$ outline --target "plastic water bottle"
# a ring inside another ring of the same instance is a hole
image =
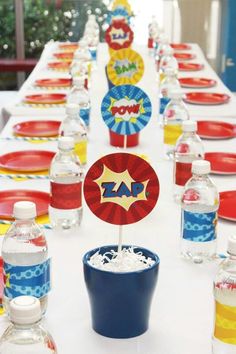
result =
[[[88,90],[85,89],[84,84],[85,79],[83,76],[73,77],[73,86],[71,90],[68,95],[67,102],[67,103],[71,104],[70,103],[79,105],[80,111],[80,116],[84,122],[86,126],[89,126],[90,120],[90,109],[91,105],[90,104],[90,100]]]
[[[203,144],[200,138],[196,133],[197,129],[197,124],[195,121],[187,120],[182,123],[183,134],[178,138],[174,151],[174,200],[179,203],[183,189],[186,183],[192,176],[191,167],[192,169],[192,162],[195,160],[204,159],[204,149]]]
[[[46,329],[40,324],[41,316],[40,302],[37,298],[30,296],[20,296],[11,300],[9,308],[10,312],[9,314],[11,323],[0,338],[0,354],[56,354],[57,351],[55,343],[52,337]]]
[[[80,63],[81,67],[84,66],[86,73],[88,76],[88,78],[90,78],[91,70],[91,63],[92,59],[91,54],[88,47],[88,43],[83,39],[79,41],[79,48],[75,51],[74,56],[74,60]],[[84,65],[81,65],[82,64]]]
[[[7,312],[9,308],[9,301],[13,298],[23,295],[31,295],[39,298],[41,306],[42,313],[45,313],[48,301],[48,293],[50,289],[50,260],[48,257],[48,248],[46,240],[41,228],[35,223],[36,211],[36,206],[33,202],[23,201],[14,203],[13,214],[15,221],[5,234],[2,245],[2,253],[5,282],[3,300],[3,304]]]
[[[159,32],[159,27],[157,22],[155,16],[152,16],[152,19],[148,26],[148,34],[149,32],[148,40],[148,44],[149,56],[153,57],[155,52],[155,38],[158,36]]]
[[[75,146],[74,145],[75,152],[77,155],[81,163],[84,164],[87,162],[87,131],[84,125],[84,124],[80,118],[80,109],[78,104],[72,104],[72,103],[66,105],[66,116],[65,118],[62,122],[59,129],[59,134],[62,136],[69,136],[74,138]]]
[[[219,196],[216,187],[211,180],[208,175],[210,172],[210,162],[203,160],[195,160],[192,164],[192,177],[185,185],[181,201],[182,212],[181,231],[181,252],[183,256],[191,260],[195,263],[201,263],[205,260],[211,260],[216,256],[217,236],[216,227],[218,218]]]
[[[164,111],[163,116],[163,121],[164,139],[165,153],[169,159],[173,159],[174,152],[174,148],[178,138],[179,138],[182,133],[182,122],[189,119],[189,114],[185,104],[182,99],[183,98],[183,94],[181,90],[172,90],[169,94],[171,100],[167,105]]]
[[[159,44],[155,53],[155,60],[156,68],[157,72],[159,72],[160,66],[160,62],[162,58],[162,57],[166,51],[167,48],[171,48],[169,44],[169,41],[167,36],[164,33],[160,35],[159,40]]]
[[[59,152],[53,158],[50,169],[50,198],[49,215],[52,226],[59,229],[71,229],[72,227],[80,225],[82,217],[82,186],[83,172],[78,158],[74,152],[74,142],[73,137],[60,137],[58,143]]]
[[[161,59],[160,58],[159,72],[159,76],[160,84],[165,77],[165,69],[167,69],[169,67],[173,68],[175,71],[177,75],[178,71],[178,63],[175,57],[173,56],[174,52],[173,48],[172,48],[169,46],[167,46],[167,47],[163,49],[163,53]]]
[[[214,284],[215,312],[215,322],[212,346],[212,350],[213,354],[236,354],[236,236],[231,236],[228,241],[228,247],[227,251],[229,255],[220,265]]]
[[[180,85],[178,80],[177,78],[176,71],[175,69],[171,67],[167,67],[164,72],[165,73],[165,77],[161,83],[160,86],[160,105],[159,112],[161,116],[170,100],[170,92],[177,89],[180,89]],[[162,115],[160,118],[160,125],[163,126]]]

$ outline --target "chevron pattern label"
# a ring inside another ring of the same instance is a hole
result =
[[[217,212],[201,213],[194,213],[184,210],[182,213],[182,237],[186,240],[196,242],[206,242],[211,241],[216,239]]]
[[[219,340],[225,343],[230,344],[236,345],[236,307],[232,306],[224,305],[216,301],[216,310],[215,327],[214,336]]]

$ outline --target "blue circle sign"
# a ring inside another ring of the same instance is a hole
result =
[[[109,129],[118,134],[123,135],[127,135],[136,134],[146,126],[151,117],[152,112],[152,108],[150,100],[146,93],[138,87],[131,85],[122,85],[113,87],[111,90],[110,89],[103,99],[101,108],[102,116],[105,122]]]

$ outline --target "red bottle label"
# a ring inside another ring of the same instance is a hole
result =
[[[51,182],[50,205],[55,208],[60,209],[75,209],[81,207],[82,203],[81,197],[82,193],[82,184],[81,182],[69,184],[64,184],[53,182]]]
[[[175,183],[180,186],[184,186],[188,180],[192,177],[191,166],[192,168],[192,163],[188,163],[176,162],[175,167]]]

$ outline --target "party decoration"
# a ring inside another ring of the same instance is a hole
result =
[[[129,23],[130,19],[130,16],[126,9],[122,7],[118,7],[113,10],[114,11],[109,12],[108,16],[107,17],[107,23],[111,24],[114,21],[123,21],[127,23]]]
[[[119,225],[124,225],[134,223],[142,219],[150,213],[154,207],[158,199],[159,193],[159,183],[158,178],[155,172],[148,162],[138,156],[126,153],[113,153],[105,156],[96,161],[89,170],[85,178],[84,185],[84,193],[85,199],[91,211],[100,219],[109,223]]]
[[[115,0],[113,3],[112,7],[112,11],[113,11],[117,8],[123,8],[127,11],[130,16],[132,13],[131,7],[128,1],[126,0]]]
[[[142,57],[135,51],[131,49],[122,49],[115,52],[108,64],[107,69],[107,73],[110,81],[115,85],[132,84],[136,84],[142,78],[144,71],[144,63]]]
[[[114,21],[108,28],[105,34],[105,40],[110,48],[114,50],[117,50],[126,48],[130,47],[133,41],[133,36],[134,36],[133,32],[127,24],[122,21]]]
[[[146,93],[139,88],[135,86],[129,85],[119,85],[121,86],[116,86],[109,90],[102,102],[101,110],[103,118],[105,122],[109,129],[118,134],[125,135],[135,134],[141,130],[146,126],[148,122],[151,117],[152,108],[150,100]]]

